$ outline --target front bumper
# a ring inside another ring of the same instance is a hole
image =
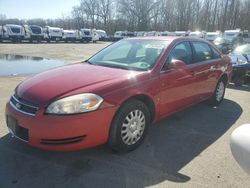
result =
[[[65,151],[72,150],[87,148],[106,143],[108,138],[109,133],[109,129],[114,115],[116,111],[116,107],[111,107],[87,113],[78,114],[72,115],[45,115],[42,109],[38,111],[35,116],[30,116],[17,111],[8,102],[6,106],[6,117],[10,117],[15,120],[18,127],[28,135],[26,140],[22,138],[20,139],[35,147],[47,150]],[[18,135],[14,135],[19,138],[21,138]],[[11,130],[11,128],[8,124],[9,129]],[[10,131],[14,134],[14,131]]]

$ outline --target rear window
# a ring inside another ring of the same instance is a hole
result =
[[[201,42],[192,42],[194,49],[195,53],[194,54],[194,62],[200,62],[209,60],[213,58],[213,55],[211,50],[208,44]]]

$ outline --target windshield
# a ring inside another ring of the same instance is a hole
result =
[[[153,67],[167,45],[170,42],[166,40],[141,40],[136,39],[132,40],[123,40],[115,43],[106,48],[90,58],[88,62],[91,64],[116,68],[131,70],[145,71],[149,70]]]
[[[243,45],[238,47],[234,50],[234,52],[244,54],[250,54],[250,46],[248,43],[247,45]]]

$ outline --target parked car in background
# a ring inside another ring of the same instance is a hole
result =
[[[235,159],[241,167],[243,169],[250,175],[250,138],[249,134],[250,130],[250,124],[244,124],[234,130],[231,135],[230,142],[230,146],[232,154]]]
[[[231,42],[221,37],[217,37],[213,42],[223,54],[227,54],[231,51],[229,50],[232,50],[232,44],[230,43]]]
[[[215,31],[217,32],[207,32],[205,36],[205,39],[211,42],[212,42],[217,38],[222,36],[222,33],[219,31]]]
[[[75,42],[77,39],[78,34],[76,30],[63,30],[63,35],[62,40],[65,42]]]
[[[126,31],[125,34],[126,37],[124,38],[135,37],[135,33],[130,31]]]
[[[190,31],[189,36],[193,37],[204,38],[205,38],[205,33],[201,31],[193,31],[195,32],[191,32]]]
[[[99,40],[102,41],[108,41],[108,36],[106,32],[107,31],[101,30],[96,30],[96,31],[99,36]]]
[[[189,34],[185,31],[175,31],[175,36],[187,36]]]
[[[233,51],[229,55],[231,59],[233,67],[233,71],[232,82],[236,84],[237,85],[241,85],[245,83],[249,84],[250,76],[250,44],[244,44],[246,45],[239,46]]]
[[[114,35],[114,40],[117,41],[125,38],[134,37],[134,35],[135,37],[134,32],[126,31],[116,31]]]
[[[24,25],[23,28],[24,26],[25,34],[24,39],[29,41],[30,42],[37,41],[35,42],[40,42],[44,40],[44,35],[43,28],[37,25]]]
[[[137,37],[141,37],[145,36],[145,31],[138,31],[136,34]]]
[[[243,31],[243,42],[246,43],[250,43],[250,32],[248,30],[244,30],[246,31]]]
[[[24,39],[25,33],[24,27],[20,25],[11,24],[7,24],[2,26],[2,40],[9,40],[15,43],[16,42],[20,42]]]
[[[202,39],[183,37],[146,37],[144,38],[129,38],[114,43],[90,58],[86,62],[62,67],[38,74],[24,81],[17,86],[6,107],[7,125],[12,135],[29,144],[36,147],[49,150],[73,150],[91,147],[106,143],[113,149],[120,152],[130,151],[138,147],[144,139],[150,124],[185,108],[208,99],[212,105],[219,105],[223,100],[226,86],[231,76],[231,65],[229,57],[223,56],[214,45]]]
[[[44,34],[44,39],[48,42],[55,41],[57,42],[62,40],[63,34],[63,29],[56,27],[45,26],[44,30],[45,36]]]
[[[88,42],[92,41],[92,33],[91,29],[89,29],[83,28],[85,29],[80,29],[80,32],[81,42]]]
[[[160,35],[163,36],[171,36],[171,33],[167,31],[163,31],[165,32],[161,32]]]
[[[2,42],[3,38],[3,27],[4,26],[0,25],[0,42]]]
[[[151,31],[147,32],[146,36],[161,36],[161,33],[156,31]]]
[[[116,31],[114,34],[114,40],[117,41],[122,39],[125,38],[125,32],[123,31]]]

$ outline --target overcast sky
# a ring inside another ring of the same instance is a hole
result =
[[[0,14],[3,14],[7,16],[7,18],[17,18],[21,19],[40,18],[45,18],[43,19],[52,18],[57,18],[61,16],[63,15],[61,14],[70,15],[73,6],[77,5],[79,4],[79,0],[0,0]]]

